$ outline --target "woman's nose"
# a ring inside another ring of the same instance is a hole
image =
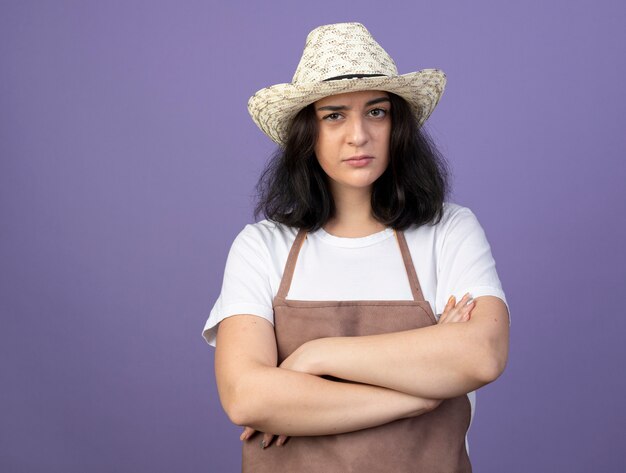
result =
[[[366,125],[361,117],[352,119],[350,126],[348,130],[348,143],[356,147],[363,146],[368,140],[368,134]]]

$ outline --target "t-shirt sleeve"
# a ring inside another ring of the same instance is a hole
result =
[[[445,231],[442,244],[439,250],[437,273],[438,281],[436,295],[437,312],[441,313],[451,295],[455,296],[458,302],[468,291],[473,298],[488,295],[495,296],[503,300],[509,311],[509,324],[510,322],[510,310],[496,268],[496,264],[491,252],[491,248],[484,231],[477,218],[469,208],[462,207],[451,216]]]
[[[253,225],[248,224],[236,237],[230,248],[225,267],[221,291],[212,309],[204,327],[202,334],[209,345],[215,346],[218,324],[227,317],[240,314],[250,314],[262,317],[273,323],[272,292],[267,271],[269,267],[269,255],[267,247]]]

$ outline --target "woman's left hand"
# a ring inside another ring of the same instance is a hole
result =
[[[305,368],[307,365],[306,356],[307,352],[304,346],[301,346],[282,362],[279,367],[284,369],[288,369],[294,371],[307,372]],[[269,433],[263,433],[263,437],[260,444],[261,448],[266,448],[270,446],[275,436],[277,435]],[[240,440],[245,441],[251,438],[255,434],[256,430],[251,427],[246,426],[240,437]],[[287,441],[288,437],[284,435],[278,435],[275,444],[277,446],[281,446]]]
[[[311,342],[307,342],[298,348],[279,365],[280,368],[311,374],[317,374],[312,372],[311,368],[313,365],[310,355],[312,350],[309,350]],[[271,445],[273,440],[276,435],[268,433],[263,433],[263,437],[261,441],[261,448],[266,448]],[[250,427],[246,426],[240,437],[240,440],[245,441],[252,437],[256,431],[256,430]],[[277,446],[283,446],[289,436],[282,435],[278,435],[275,444]]]
[[[260,443],[260,447],[263,449],[268,447],[276,435],[268,433],[263,433],[263,437]],[[250,427],[246,426],[244,430],[240,436],[240,440],[244,441],[248,440],[252,436],[253,436],[256,430]],[[277,446],[281,446],[284,444],[288,437],[283,435],[278,435],[275,445]]]

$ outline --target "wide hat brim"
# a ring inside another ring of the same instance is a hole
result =
[[[259,90],[248,100],[248,109],[251,116],[260,129],[279,145],[285,146],[291,121],[299,111],[308,105],[325,97],[342,93],[369,90],[379,90],[393,93],[403,98],[410,104],[419,127],[427,120],[439,101],[445,89],[446,79],[445,73],[438,69],[424,69],[419,71],[401,75],[356,78],[322,81],[311,83],[294,83],[278,84]]]

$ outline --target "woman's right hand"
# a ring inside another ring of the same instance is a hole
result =
[[[438,321],[438,324],[465,322],[470,320],[472,310],[475,304],[476,303],[467,292],[457,304],[456,299],[452,294],[449,299]],[[433,410],[444,400],[430,400],[427,410]]]
[[[471,311],[476,303],[469,293],[466,293],[461,300],[457,303],[454,296],[450,297],[439,319],[438,324],[461,322],[466,322],[470,320],[471,316]]]

